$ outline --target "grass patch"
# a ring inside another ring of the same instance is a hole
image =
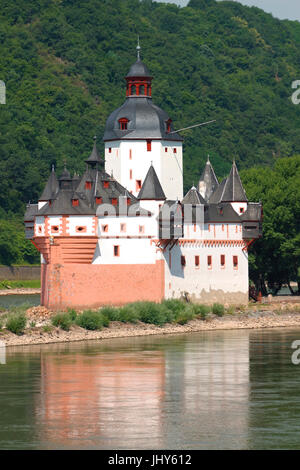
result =
[[[214,303],[212,307],[212,313],[220,317],[222,317],[224,315],[225,311],[225,309],[223,305],[218,303]]]
[[[26,318],[24,314],[15,314],[11,316],[7,319],[6,325],[6,329],[13,333],[17,335],[22,335],[24,332],[26,325]]]
[[[0,290],[6,289],[25,288],[40,288],[41,284],[40,280],[2,280],[4,281],[0,281]]]
[[[61,329],[65,331],[69,331],[73,322],[72,321],[70,317],[69,313],[58,313],[51,319],[52,325],[56,327],[60,327]]]
[[[47,325],[49,324],[45,325],[42,327],[43,332],[45,333],[49,333],[53,331],[53,326],[51,325]]]

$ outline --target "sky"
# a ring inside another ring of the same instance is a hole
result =
[[[256,6],[272,14],[276,17],[282,19],[287,19],[296,20],[300,21],[300,0],[239,0],[239,2],[245,5],[252,6]],[[174,3],[178,5],[183,6],[187,5],[188,0],[159,0],[168,3]],[[223,1],[219,0],[217,1]]]

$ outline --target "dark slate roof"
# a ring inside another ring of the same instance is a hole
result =
[[[34,218],[38,211],[38,204],[27,204],[25,213],[24,217],[24,221],[27,222],[34,221]]]
[[[248,205],[247,209],[240,217],[243,222],[252,221],[258,221],[262,220],[262,204],[260,203],[248,203]]]
[[[63,171],[59,179],[59,181],[71,181],[72,179],[72,178],[69,171],[67,170],[66,166],[65,166]]]
[[[216,203],[220,202],[224,189],[224,187],[226,183],[227,178],[224,178],[220,184],[218,186],[210,197],[209,202],[210,203]]]
[[[226,202],[246,202],[248,201],[243,187],[240,178],[235,162],[233,163],[230,174],[226,181],[221,197],[221,201]]]
[[[104,166],[104,162],[101,158],[98,152],[96,142],[96,137],[94,137],[94,143],[92,151],[90,155],[87,160],[84,161],[88,164],[99,164],[99,166]]]
[[[193,186],[188,192],[185,196],[182,201],[182,204],[190,204],[194,205],[199,204],[205,204],[206,202],[197,189]]]
[[[47,201],[54,198],[58,190],[58,183],[56,175],[53,167],[45,187],[39,199],[41,201]]]
[[[143,184],[138,196],[138,200],[166,200],[166,197],[154,168],[153,165],[151,165],[144,180]]]
[[[221,203],[217,204],[209,204],[205,206],[204,211],[204,222],[206,223],[210,222],[221,223],[230,223],[230,222],[234,223],[236,222],[241,223],[240,217],[232,207],[231,204]]]
[[[79,205],[74,207],[72,204],[72,199],[74,193],[72,189],[70,190],[60,190],[57,195],[56,199],[52,201],[51,205],[48,203],[39,210],[38,215],[90,215],[95,214],[95,210],[86,203],[83,199],[79,199]]]
[[[198,185],[198,189],[205,200],[208,202],[211,196],[216,189],[218,187],[219,183],[209,159],[208,159],[206,163],[205,167],[199,181]]]
[[[146,77],[150,78],[152,76],[151,75],[146,65],[138,58],[136,62],[131,66],[126,78],[135,77]]]
[[[166,132],[167,130],[166,122],[169,118],[168,114],[160,108],[152,103],[152,99],[148,97],[128,97],[123,105],[111,113],[107,120],[103,140],[106,141],[113,140],[152,139],[162,139],[174,141],[183,141],[183,138],[177,133],[171,134]],[[127,118],[129,121],[127,126],[127,130],[119,130],[119,118]],[[171,123],[171,131],[174,131],[173,126]]]

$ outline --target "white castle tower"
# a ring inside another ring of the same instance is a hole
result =
[[[152,77],[147,67],[140,59],[140,45],[137,49],[137,60],[131,67],[126,77],[127,84],[126,93],[126,99],[122,106],[112,112],[107,121],[104,135],[105,149],[105,168],[107,173],[113,173],[114,177],[135,196],[138,195],[150,165],[153,165],[167,199],[182,200],[183,193],[182,137],[174,132],[172,122],[167,113],[153,103],[151,95],[151,89]]]

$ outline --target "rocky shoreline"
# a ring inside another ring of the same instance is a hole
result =
[[[71,327],[70,331],[63,331],[62,329],[53,327],[51,331],[46,332],[43,328],[44,321],[37,322],[37,326],[31,328],[27,328],[21,337],[7,331],[0,332],[0,340],[4,342],[6,346],[10,346],[42,344],[82,341],[87,340],[103,340],[115,338],[154,335],[163,335],[189,333],[204,331],[244,329],[276,328],[291,327],[300,328],[300,304],[289,305],[283,304],[278,309],[278,305],[254,307],[250,310],[241,313],[227,314],[222,317],[214,315],[209,315],[205,320],[199,319],[192,320],[185,325],[175,324],[167,324],[161,327],[140,322],[133,324],[117,322],[111,322],[108,328],[104,328],[98,331],[89,331],[74,325]]]

